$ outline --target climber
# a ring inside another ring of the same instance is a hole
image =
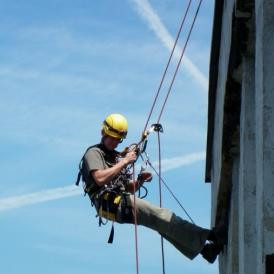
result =
[[[128,129],[128,124],[126,118],[120,114],[111,114],[103,121],[101,133],[102,137],[100,143],[88,148],[82,159],[78,176],[78,184],[81,176],[84,183],[84,189],[96,209],[100,219],[105,218],[120,223],[134,223],[134,191],[138,190],[144,183],[152,180],[152,174],[146,171],[141,172],[135,181],[126,168],[136,161],[137,157],[135,150],[129,151],[122,157],[115,149],[126,137]],[[177,216],[168,209],[158,207],[145,200],[136,197],[135,200],[137,224],[145,226],[158,232],[188,258],[192,259],[200,253],[208,262],[213,263],[226,242],[226,229],[223,227],[217,227],[210,230],[195,225]]]

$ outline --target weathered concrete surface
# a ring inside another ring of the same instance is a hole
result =
[[[256,68],[255,72],[256,76],[256,95],[255,99],[256,105],[256,156],[257,162],[256,166],[257,176],[257,212],[257,241],[258,245],[257,254],[257,273],[264,273],[265,267],[265,255],[274,253],[274,164],[274,80],[273,76],[274,68],[274,33],[273,29],[274,21],[274,1],[260,0],[256,0],[256,53]]]
[[[216,210],[218,198],[219,186],[221,176],[222,166],[222,150],[223,128],[224,103],[229,62],[229,56],[231,44],[232,28],[232,13],[234,4],[233,1],[225,1],[222,26],[221,45],[219,63],[219,68],[217,88],[216,99],[215,119],[214,128],[214,135],[212,168],[211,172],[212,184],[212,207],[211,214],[212,218],[211,222],[213,226],[215,224]]]
[[[238,232],[239,224],[239,208],[240,204],[239,197],[239,165],[240,161],[238,155],[235,155],[234,158],[232,170],[233,186],[232,185],[231,202],[229,211],[229,215],[228,222],[229,220],[228,237],[228,244],[227,246],[219,257],[219,273],[226,274],[239,274],[239,259],[240,261],[239,252],[239,241],[238,236],[239,236]]]
[[[216,87],[214,117],[214,125],[212,135],[212,153],[209,167],[212,184],[212,226],[224,215],[227,219],[229,228],[229,237],[228,244],[219,259],[219,269],[221,274],[266,274],[266,270],[271,268],[274,251],[274,75],[274,0],[238,0],[235,8],[235,1],[225,0],[222,9],[222,26],[221,41],[218,64],[219,64],[218,78]],[[236,115],[232,116],[234,102],[240,106]],[[231,131],[236,137],[228,136]],[[270,264],[266,265],[266,255]],[[252,31],[250,26],[252,21]],[[249,33],[248,38],[245,33]]]
[[[238,232],[239,224],[239,208],[241,205],[238,198],[239,196],[239,158],[236,154],[233,162],[232,179],[233,183],[232,187],[231,200],[230,211],[229,222],[229,226],[228,245],[226,261],[227,261],[227,268],[225,273],[230,274],[230,273],[237,274],[239,273],[239,260],[242,258],[239,258],[239,236]]]
[[[255,61],[253,57],[244,57],[242,66],[243,70],[242,79],[242,92],[240,130],[240,157],[239,180],[239,273],[244,274],[256,274],[256,256],[257,242],[255,237],[256,233],[256,172],[255,143],[255,71]]]

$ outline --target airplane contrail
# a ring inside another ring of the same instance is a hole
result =
[[[0,198],[0,212],[1,212],[30,205],[36,204],[48,201],[55,200],[78,195],[83,194],[83,189],[75,186],[74,184],[70,186],[50,189],[32,193],[17,196],[13,196],[5,198]],[[194,153],[179,157],[163,159],[162,162],[164,168],[161,170],[164,172],[178,168],[182,166],[193,164],[197,162],[205,159],[205,152],[197,152],[199,153]],[[153,166],[157,168],[158,164],[157,162],[152,162]],[[135,168],[140,170],[140,166]]]
[[[166,28],[157,14],[153,9],[148,0],[130,0],[135,3],[137,8],[138,12],[141,16],[145,20],[156,35],[167,48],[171,51],[173,47],[174,43],[174,39],[173,38]],[[184,59],[183,61],[188,71],[191,75],[201,86],[204,90],[208,90],[208,79],[188,57],[184,54]],[[174,52],[174,56],[179,60],[182,50],[179,46]]]
[[[0,212],[8,210],[22,207],[28,205],[40,203],[53,200],[61,199],[67,197],[78,195],[83,192],[80,188],[78,188],[74,185],[70,186],[50,189],[18,196],[14,196],[0,199]]]

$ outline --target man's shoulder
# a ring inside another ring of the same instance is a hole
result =
[[[93,145],[89,147],[88,148],[86,151],[86,153],[90,151],[97,151],[103,154],[104,155],[109,155],[109,154],[117,156],[119,155],[119,152],[115,150],[111,151],[107,150],[104,146],[103,144],[99,143],[100,144]]]
[[[85,154],[85,155],[88,154],[96,152],[98,153],[98,152],[102,154],[103,152],[104,154],[104,150],[102,148],[101,144],[95,144],[97,145],[93,145],[87,148]]]
[[[99,149],[101,148],[96,145],[94,145],[87,148],[85,153],[83,157],[83,164],[84,170],[86,170],[88,175],[91,172],[89,171],[100,169],[104,169],[106,166],[103,152]]]
[[[104,152],[101,150],[100,146],[94,145],[89,147],[88,147],[83,157],[84,162],[91,164],[92,163],[104,162],[105,156]]]

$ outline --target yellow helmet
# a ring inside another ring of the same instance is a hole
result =
[[[102,127],[103,125],[103,133],[107,135],[118,139],[122,139],[126,138],[127,133],[128,129],[128,124],[126,119],[123,115],[119,114],[110,114],[104,121]]]

